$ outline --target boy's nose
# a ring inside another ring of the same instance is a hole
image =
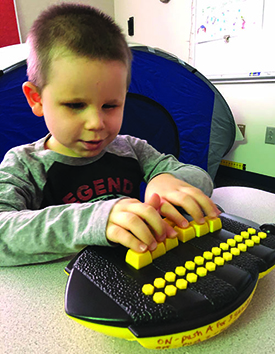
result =
[[[98,111],[92,111],[94,112],[89,112],[91,113],[87,115],[85,125],[85,129],[90,130],[100,130],[104,128],[104,122],[102,117]]]

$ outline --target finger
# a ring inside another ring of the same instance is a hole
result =
[[[182,207],[186,212],[192,216],[195,221],[201,224],[205,222],[204,215],[209,216],[211,218],[215,218],[221,213],[211,199],[206,196],[202,191],[196,188],[188,189],[184,188],[179,191],[175,192],[170,195],[169,201],[175,205]]]
[[[204,218],[204,214],[202,209],[194,197],[186,193],[183,193],[178,191],[178,192],[173,193],[170,198],[169,201],[175,205],[182,207],[197,223],[202,224],[205,222]]]
[[[202,204],[205,214],[211,218],[215,218],[219,216],[221,213],[221,212],[216,205],[211,199],[207,197],[207,200],[204,206],[202,202]]]
[[[156,248],[157,244],[155,238],[147,224],[137,215],[133,213],[129,212],[124,212],[116,215],[115,221],[112,221],[112,223],[122,228],[133,235],[133,237],[134,237],[139,240],[146,245],[147,245],[150,250],[152,250]]]
[[[106,235],[108,240],[115,243],[119,243],[124,246],[133,250],[140,253],[145,252],[148,248],[149,247],[136,238],[129,232],[123,228],[117,225],[113,224],[107,229]]]
[[[166,223],[166,237],[169,238],[175,238],[178,234],[177,230],[176,232],[175,230],[168,222],[164,222]]]
[[[176,224],[179,227],[183,227],[181,228],[187,227],[189,223],[187,219],[170,203],[164,199],[163,198],[161,199],[162,203],[160,209],[160,211],[161,215],[165,217]]]
[[[193,197],[198,207],[203,212],[203,216],[205,215],[211,218],[217,218],[220,213],[219,209],[217,207],[211,199],[209,198],[199,190],[198,191],[197,193],[195,190],[195,193]],[[194,216],[191,214],[190,214],[190,215]]]
[[[163,203],[165,202],[158,194],[154,193],[149,199],[146,203],[146,204],[150,205],[159,212],[162,216],[166,216],[166,213],[162,214],[160,209],[161,209]],[[177,232],[167,223],[165,223],[165,234],[164,234],[160,236],[156,235],[158,242],[160,242],[164,241],[166,237],[172,238],[177,236]],[[174,222],[173,218],[170,220]],[[164,209],[166,209],[165,206]]]
[[[160,215],[156,209],[150,205],[149,205],[145,203],[132,203],[134,204],[130,204],[127,208],[127,211],[139,217],[145,223],[146,223],[152,232],[157,238],[161,238],[165,235],[165,231],[166,231],[165,225]]]
[[[155,193],[154,193],[150,196],[149,200],[144,203],[151,206],[156,210],[159,211],[159,209],[161,205],[161,199],[159,195]]]

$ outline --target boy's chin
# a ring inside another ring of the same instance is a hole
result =
[[[63,155],[71,157],[84,158],[94,157],[100,154],[104,148],[104,144],[102,143],[94,144],[83,142],[80,144],[77,145],[79,146],[73,147],[66,146],[59,144],[57,145],[55,144],[51,146],[48,146],[49,149]]]

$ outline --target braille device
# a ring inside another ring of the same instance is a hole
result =
[[[191,345],[214,336],[236,321],[250,303],[259,279],[271,271],[275,266],[275,235],[261,231],[258,224],[248,220],[223,213],[216,219],[207,219],[204,225],[197,224],[189,217],[189,228],[181,229],[173,225],[178,232],[177,239],[167,239],[152,252],[137,253],[120,245],[115,248],[95,246],[85,247],[68,265],[65,271],[69,274],[65,295],[65,311],[74,320],[94,330],[113,336],[137,341],[144,347],[154,349],[165,349]]]

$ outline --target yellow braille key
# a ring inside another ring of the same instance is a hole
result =
[[[240,250],[240,249],[236,247],[232,247],[230,250],[231,254],[233,254],[235,256],[239,256],[241,251]]]
[[[221,229],[222,227],[222,223],[220,218],[218,218],[210,219],[209,217],[205,217],[205,219],[209,227],[209,231],[212,233],[216,231]]]
[[[209,251],[205,251],[203,254],[203,257],[207,260],[212,260],[213,258],[213,253]]]
[[[249,239],[250,235],[249,234],[247,231],[243,231],[242,230],[241,235],[244,239]]]
[[[211,251],[213,254],[213,255],[218,256],[221,254],[221,249],[218,247],[213,247]]]
[[[199,265],[199,266],[204,264],[204,260],[206,260],[201,256],[196,256],[194,259],[195,264]]]
[[[174,248],[178,246],[179,244],[178,238],[176,237],[174,238],[166,238],[164,241],[165,247],[167,252],[168,251],[169,251]]]
[[[145,295],[153,295],[154,291],[154,286],[150,284],[145,284],[144,286],[143,284],[142,291]]]
[[[224,251],[230,250],[229,249],[229,245],[226,243],[224,242],[220,244],[219,247]]]
[[[260,240],[261,240],[259,236],[253,235],[251,238],[252,241],[256,244],[260,244]]]
[[[154,286],[159,289],[162,288],[164,288],[166,283],[166,281],[162,278],[156,278],[154,281]]]
[[[140,253],[136,252],[131,249],[130,248],[127,252],[125,261],[133,267],[138,270],[152,263],[152,257],[150,251],[147,251],[143,253]]]
[[[159,304],[164,303],[166,299],[166,295],[164,293],[160,292],[156,292],[153,296],[153,301]]]
[[[254,235],[256,232],[257,231],[253,228],[248,228],[247,231],[250,235]]]
[[[239,243],[241,244],[238,244],[238,250],[239,248],[241,252],[246,252],[247,250],[247,245],[243,243]]]
[[[174,228],[176,232],[177,230],[178,235],[177,236],[179,240],[180,241],[184,243],[185,243],[190,240],[194,238],[195,238],[196,234],[195,233],[195,229],[190,225],[186,228],[180,228],[176,226]]]
[[[176,287],[181,290],[183,290],[187,288],[188,284],[188,282],[184,279],[178,279],[176,282]]]
[[[194,220],[189,223],[194,227],[195,231],[196,237],[200,237],[207,234],[208,232],[209,234],[209,227],[207,222],[203,223],[205,224],[200,224],[196,223]]]
[[[151,251],[152,258],[153,260],[157,258],[166,254],[166,248],[164,243],[162,242],[161,242],[157,244],[157,248],[153,251]]]
[[[213,262],[208,262],[205,264],[205,268],[210,272],[212,272],[216,270],[216,264]]]
[[[196,266],[194,262],[192,261],[187,261],[185,264],[185,268],[190,271],[195,269],[195,265]]]
[[[177,291],[177,288],[173,285],[167,285],[164,290],[165,294],[168,296],[175,296]]]
[[[207,274],[207,269],[204,267],[198,267],[196,270],[196,274],[201,277],[205,277]]]
[[[260,239],[265,239],[267,236],[268,235],[264,232],[258,232],[258,237],[259,235]]]
[[[234,237],[235,241],[239,243],[243,241],[243,236],[239,235],[235,235]]]
[[[193,273],[188,273],[186,277],[186,279],[189,283],[193,283],[197,282],[198,277],[197,274]]]
[[[224,252],[223,255],[222,255],[225,261],[231,261],[233,259],[233,255],[229,252]]]
[[[186,273],[186,268],[185,268],[182,266],[178,266],[177,268],[176,266],[175,273],[179,276],[184,276]]]
[[[225,262],[225,260],[221,257],[215,257],[214,260],[215,264],[219,266],[223,266]]]
[[[253,241],[249,239],[245,241],[245,243],[247,246],[248,247],[253,247],[254,245],[254,241]]]
[[[166,281],[170,282],[174,282],[176,279],[176,274],[172,272],[166,272],[164,277]]]
[[[227,242],[228,245],[232,247],[235,247],[236,245],[236,240],[232,239],[228,239]]]

